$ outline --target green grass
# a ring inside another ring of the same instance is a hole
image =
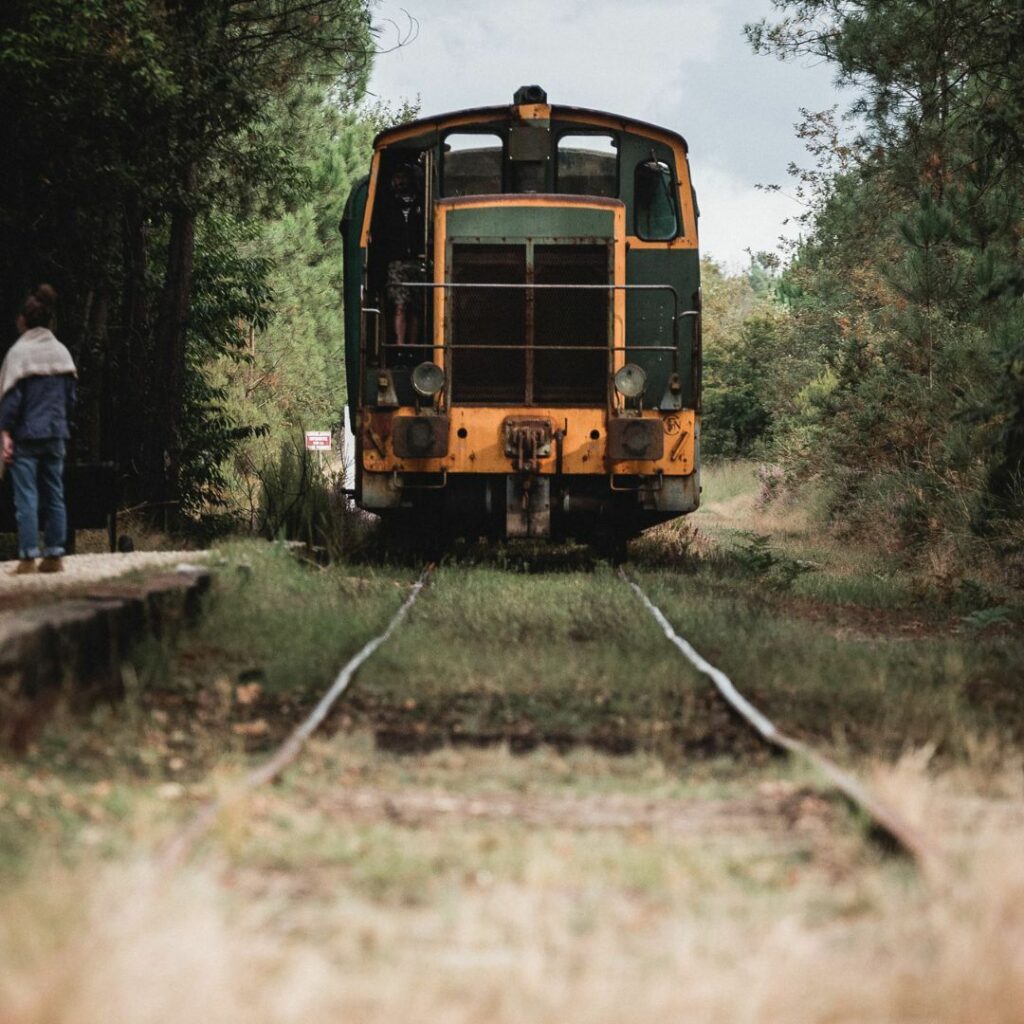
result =
[[[219,563],[215,592],[206,616],[188,647],[197,670],[209,675],[210,666],[236,676],[247,671],[269,691],[291,691],[320,688],[335,675],[342,663],[382,629],[403,601],[416,574],[406,569],[359,569],[359,574],[341,563],[325,569],[299,560],[282,545],[238,541],[218,548]]]
[[[926,635],[908,639],[898,635],[865,637],[834,635],[828,627],[789,616],[786,607],[769,593],[754,601],[744,595],[731,596],[701,583],[669,572],[645,572],[639,580],[681,634],[687,637],[705,657],[728,673],[742,690],[780,725],[821,741],[847,743],[857,751],[889,757],[930,742],[946,753],[963,756],[976,736],[988,736],[1013,745],[1024,744],[1024,696],[1017,682],[1024,659],[1024,642],[1012,636]]]
[[[180,637],[176,652],[153,642],[136,649],[126,670],[126,696],[118,705],[99,705],[87,714],[59,714],[25,759],[0,759],[0,875],[15,874],[29,865],[40,843],[64,860],[123,852],[130,839],[122,826],[153,805],[171,819],[185,812],[192,789],[200,797],[204,774],[218,762],[232,764],[244,760],[247,743],[230,729],[236,720],[267,719],[269,735],[250,745],[254,752],[290,727],[296,713],[321,693],[347,658],[383,629],[408,592],[409,571],[383,569],[355,577],[346,566],[324,569],[300,562],[282,546],[259,542],[231,543],[217,549],[211,563],[216,580],[199,627]],[[239,707],[233,694],[237,685],[256,680],[264,693],[253,707]],[[290,711],[281,698],[294,702]]]
[[[687,665],[616,573],[601,564],[591,571],[508,572],[488,566],[451,564],[440,568],[403,627],[361,672],[346,707],[356,724],[367,723],[387,746],[411,750],[447,742],[508,742],[524,750],[546,741],[564,748],[580,742],[613,751],[650,750],[677,764],[685,757],[764,756],[755,740],[725,712],[708,683]],[[876,572],[870,556],[847,552],[840,574],[825,560],[776,589],[770,582],[780,563],[806,553],[794,544],[783,548],[771,538],[769,569],[720,543],[685,569],[644,566],[634,569],[677,628],[783,727],[821,742],[888,757],[930,742],[944,755],[962,757],[979,736],[1003,745],[1024,744],[1024,695],[1017,684],[1024,645],[1007,629],[951,631],[949,609],[912,604],[902,578]],[[343,660],[383,626],[403,598],[412,571],[379,569],[360,579],[343,566],[322,570],[302,565],[275,546],[245,546],[226,548],[218,597],[195,643],[207,678],[217,671],[258,678],[269,692],[309,700],[334,674]],[[739,467],[726,480],[751,482],[750,467]]]
[[[714,743],[724,713],[708,706],[707,695],[685,680],[685,672],[666,655],[656,624],[639,613],[632,594],[608,567],[592,572],[513,575],[489,569],[450,567],[440,570],[407,625],[361,674],[352,702],[376,723],[407,731],[413,740],[419,727],[452,740],[467,736],[566,744],[589,741],[613,749],[631,749],[636,742],[653,745],[669,756],[686,741]]]
[[[971,878],[931,890],[866,844],[856,819],[818,793],[819,780],[804,767],[773,758],[729,716],[615,573],[582,557],[560,569],[553,559],[499,552],[499,565],[455,562],[441,568],[400,632],[365,665],[342,709],[278,783],[233,806],[169,892],[134,914],[130,865],[158,846],[198,802],[230,784],[306,710],[349,655],[382,629],[409,590],[413,569],[303,565],[276,545],[232,544],[219,548],[216,583],[204,621],[173,656],[140,658],[129,702],[82,717],[60,716],[28,759],[0,761],[0,993],[46,991],[57,964],[81,971],[68,1005],[28,1019],[108,1020],[112,993],[133,1007],[142,989],[176,1020],[180,992],[242,993],[232,1013],[202,1012],[226,1020],[357,1019],[479,1020],[796,1020],[810,1012],[836,1020],[910,1019],[1001,1020],[991,1006],[1019,1007],[1020,894],[1019,777],[1004,767],[1024,743],[1023,646],[1000,611],[963,623],[978,595],[964,593],[965,611],[921,601],[877,553],[840,549],[796,517],[755,516],[749,506],[751,467],[722,467],[717,501],[735,503],[697,526],[712,538],[663,547],[656,538],[630,569],[679,629],[783,727],[872,761],[932,743],[956,770],[930,779],[922,757],[879,772],[872,782],[947,850],[987,852]],[[586,813],[634,807],[635,824],[611,828]],[[87,956],[61,956],[70,933],[88,936]],[[253,742],[231,728],[267,721],[271,733]],[[811,559],[817,568],[789,577],[785,559]],[[763,1012],[751,1014],[742,997],[764,990]],[[260,683],[255,703],[239,699],[239,684]],[[410,742],[406,754],[385,749],[396,737]],[[996,974],[1005,994],[984,1002]],[[921,968],[936,949],[941,971]],[[770,537],[749,551],[751,534]]]
[[[757,748],[718,704],[707,681],[697,675],[669,644],[628,588],[610,570],[515,577],[491,570],[451,567],[440,571],[409,623],[362,674],[353,700],[371,722],[404,732],[414,744],[417,735],[440,733],[443,739],[531,737],[558,743],[589,742],[612,749],[639,746],[672,757],[729,750],[751,755]],[[794,615],[783,597],[738,575],[728,586],[720,578],[646,569],[639,577],[681,632],[784,726],[821,742],[847,744],[856,752],[891,756],[929,741],[945,753],[961,756],[979,734],[1012,744],[1023,743],[1024,697],[1016,683],[1024,655],[1024,644],[1009,635],[920,635],[909,639],[883,617],[866,622],[876,631],[868,635],[825,614],[815,622]]]
[[[889,610],[901,610],[914,609],[924,612],[932,611],[933,607],[923,607],[920,599],[914,592],[912,581],[905,575],[895,571],[887,572],[867,566],[859,572],[853,572],[842,575],[830,575],[827,570],[827,561],[823,561],[824,570],[818,569],[799,578],[792,587],[792,593],[810,600],[833,605],[851,605],[870,609]],[[946,609],[933,609],[940,612]]]
[[[708,788],[770,762],[768,753],[669,644],[633,594],[609,567],[578,558],[561,571],[556,561],[532,556],[500,566],[454,562],[441,567],[405,624],[362,670],[331,727],[369,731],[384,750],[417,751],[445,745],[495,745],[521,752],[549,743],[570,759],[586,749],[653,759],[675,780],[701,767]],[[871,553],[838,550],[811,531],[770,535],[767,544],[751,548],[750,531],[718,523],[713,542],[659,562],[657,539],[631,569],[679,630],[783,728],[854,755],[890,757],[929,743],[946,759],[966,759],[979,744],[996,755],[1024,744],[1024,694],[1019,685],[1024,645],[1012,628],[1013,609],[983,618],[952,612],[948,605],[915,603],[902,575],[887,575]],[[34,843],[49,837],[62,849],[117,847],[120,826],[169,782],[190,792],[218,762],[232,766],[269,749],[313,703],[349,656],[382,630],[404,598],[416,572],[409,568],[305,565],[278,544],[232,543],[219,548],[214,561],[217,577],[204,620],[170,660],[164,651],[138,660],[128,701],[85,718],[59,718],[27,760],[7,766],[0,780],[0,868],[26,860]],[[721,471],[737,499],[754,478],[749,468]],[[778,582],[779,566],[810,554],[816,567]],[[259,700],[243,707],[236,696],[239,684],[258,682]],[[594,787],[586,772],[568,772],[569,786]],[[264,722],[265,734],[249,737],[232,727]],[[39,776],[55,779],[41,790],[28,782]]]

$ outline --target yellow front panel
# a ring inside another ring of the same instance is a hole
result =
[[[644,412],[644,418],[661,419],[665,431],[664,456],[659,460],[610,461],[606,453],[605,411],[597,408],[549,409],[529,407],[498,408],[456,407],[451,410],[450,447],[448,457],[418,460],[396,458],[391,442],[391,421],[394,416],[416,415],[412,407],[390,412],[362,412],[363,468],[371,472],[431,472],[505,474],[514,472],[512,460],[505,455],[502,426],[506,418],[550,419],[554,430],[564,430],[562,471],[565,475],[648,474],[660,471],[667,475],[684,476],[693,472],[695,415],[692,410],[673,412]],[[551,457],[540,461],[541,474],[553,474],[557,468],[553,444]]]

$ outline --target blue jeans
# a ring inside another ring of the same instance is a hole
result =
[[[39,558],[39,512],[43,512],[45,527],[43,557],[59,557],[63,555],[66,538],[66,513],[62,478],[65,447],[62,439],[15,441],[15,460],[10,468],[14,492],[20,559]]]

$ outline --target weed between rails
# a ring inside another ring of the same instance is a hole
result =
[[[327,728],[370,728],[387,749],[413,751],[444,745],[510,744],[516,750],[588,744],[610,753],[653,750],[672,761],[721,755],[758,756],[759,743],[723,709],[707,683],[678,659],[655,624],[609,567],[578,551],[468,548],[437,571],[428,592],[404,626],[361,673],[343,711]],[[951,620],[948,609],[905,610],[899,593],[858,552],[845,552],[839,569],[820,556],[811,570],[794,521],[781,533],[724,531],[711,513],[707,525],[672,524],[639,541],[633,569],[672,622],[783,728],[854,754],[891,756],[933,742],[942,757],[960,757],[977,736],[1010,746],[1024,745],[1024,696],[1015,682],[1024,647],[1015,637],[990,630],[988,620],[957,635],[941,635]],[[208,693],[253,685],[259,692],[234,724],[247,750],[265,749],[285,732],[325,687],[343,661],[385,625],[414,576],[409,568],[332,565],[325,570],[300,564],[281,546],[224,546],[219,592],[205,623],[179,660],[176,687],[183,698],[176,717],[193,713]],[[669,532],[681,538],[685,570],[657,562],[657,539]],[[745,496],[733,469],[734,502]],[[748,522],[759,530],[769,521],[761,514]]]
[[[850,757],[895,755],[929,743],[945,765],[984,750],[993,764],[1024,744],[1024,695],[1017,684],[1024,646],[1005,626],[1010,616],[998,607],[983,614],[951,615],[949,608],[906,609],[903,592],[859,551],[835,552],[791,526],[749,546],[748,565],[735,555],[738,526],[725,527],[712,510],[696,525],[672,524],[686,569],[656,560],[657,533],[642,539],[632,571],[677,627],[781,727]],[[515,563],[507,550],[443,566],[407,623],[362,671],[345,705],[327,724],[327,731],[369,731],[386,750],[412,752],[445,747],[501,746],[523,753],[547,745],[563,752],[582,745],[617,755],[650,751],[674,766],[731,755],[750,765],[769,757],[747,730],[733,720],[704,681],[676,656],[656,625],[608,566],[590,561],[570,567],[523,550]],[[127,699],[119,709],[99,708],[89,720],[65,718],[56,722],[25,766],[31,772],[48,766],[69,784],[42,804],[58,835],[90,828],[90,813],[108,824],[129,811],[124,794],[139,781],[189,794],[217,763],[230,765],[271,747],[303,716],[347,658],[382,628],[400,604],[414,575],[410,568],[301,564],[281,545],[238,543],[220,547],[216,589],[201,628],[186,640],[172,663],[159,651],[138,657]],[[17,814],[34,814],[31,793],[28,805],[0,819],[0,857],[21,864],[32,841]],[[797,574],[787,589],[770,589],[757,582],[787,560],[801,559],[814,543],[820,570]],[[110,789],[113,806],[86,798],[96,785]],[[762,538],[768,518],[730,520],[753,527]]]
[[[509,744],[516,750],[589,744],[609,752],[653,750],[673,761],[698,756],[755,756],[760,746],[721,706],[708,683],[679,660],[635,598],[607,566],[581,571],[513,573],[484,565],[449,564],[437,570],[429,591],[399,632],[361,673],[343,711],[327,727],[370,728],[387,749],[413,751],[445,744]],[[1017,638],[977,631],[939,637],[927,615],[895,623],[869,609],[815,602],[795,592],[808,576],[800,573],[789,591],[774,590],[713,565],[688,573],[640,565],[633,570],[672,621],[711,660],[725,669],[757,704],[787,730],[856,754],[894,756],[909,748],[934,742],[942,757],[960,757],[976,736],[1014,747],[1024,744],[1024,697],[1014,683],[1024,652]],[[323,570],[296,565],[285,552],[243,547],[229,550],[228,595],[215,606],[193,649],[184,653],[178,677],[197,691],[257,683],[262,695],[247,711],[267,729],[245,737],[250,750],[266,746],[316,697],[348,654],[381,628],[402,598],[411,573],[380,568],[370,577],[356,577],[342,565]],[[754,548],[761,576],[786,563],[759,543]]]
[[[632,570],[681,632],[718,665],[781,727],[846,754],[892,756],[924,743],[935,744],[942,758],[959,758],[979,738],[996,749],[1024,745],[1024,696],[1015,682],[1024,654],[1021,641],[1004,630],[1010,613],[951,615],[949,608],[908,609],[898,578],[887,576],[861,552],[831,549],[800,520],[757,512],[734,466],[726,479],[734,491],[723,502],[716,497],[712,473],[702,516],[655,530],[635,544]],[[748,759],[766,756],[755,739],[725,711],[706,682],[679,659],[629,590],[585,549],[467,548],[442,568],[406,624],[363,670],[344,707],[327,729],[369,729],[388,750],[417,751],[444,745],[507,745],[518,751],[583,744],[614,754],[653,750],[672,764],[727,754]],[[91,766],[96,780],[114,740],[116,761],[136,776],[189,785],[220,759],[268,749],[301,718],[349,656],[382,628],[400,604],[415,573],[410,567],[300,564],[284,546],[249,543],[222,545],[215,593],[201,628],[187,640],[172,665],[158,658],[139,666],[133,697],[118,713],[98,711],[95,727],[52,730],[44,751]],[[815,571],[791,569],[813,559]]]

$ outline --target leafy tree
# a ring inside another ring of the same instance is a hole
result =
[[[342,267],[338,231],[344,205],[354,182],[368,170],[374,134],[386,127],[416,115],[416,107],[406,103],[396,109],[377,105],[355,111],[340,109],[331,98],[304,109],[306,119],[294,137],[308,189],[277,216],[264,223],[254,244],[272,264],[266,280],[273,298],[273,316],[250,335],[243,358],[223,357],[210,375],[224,390],[227,410],[235,423],[251,428],[251,434],[235,447],[231,464],[229,495],[245,519],[256,524],[272,480],[279,486],[299,478],[289,474],[284,464],[303,429],[332,429],[340,434],[345,392],[343,369]]]
[[[0,10],[0,121],[13,174],[0,204],[0,222],[8,242],[0,253],[0,304],[10,317],[28,285],[50,279],[62,294],[60,332],[80,361],[84,401],[78,437],[80,451],[117,458],[137,499],[193,506],[205,495],[226,425],[205,432],[195,411],[219,400],[199,387],[196,372],[213,349],[237,348],[263,315],[267,267],[258,261],[238,262],[236,251],[222,243],[231,229],[244,235],[255,220],[271,214],[310,186],[295,151],[294,124],[328,92],[350,106],[362,93],[373,50],[367,0],[8,0]],[[206,302],[201,339],[195,313]],[[232,290],[232,301],[207,302]]]
[[[709,260],[703,260],[702,267],[703,334],[703,408],[701,448],[706,457],[749,455],[754,443],[766,433],[770,417],[759,392],[761,362],[766,356],[766,347],[758,345],[755,314],[764,307],[757,290],[762,286],[763,267],[754,263],[748,276],[728,276],[720,266]]]
[[[774,0],[780,17],[747,28],[755,49],[787,59],[810,55],[832,61],[839,80],[858,89],[853,109],[863,127],[858,138],[844,143],[825,114],[805,119],[805,132],[816,146],[817,167],[803,176],[810,232],[798,247],[777,293],[786,300],[789,320],[817,374],[804,377],[799,399],[786,416],[774,409],[777,432],[799,471],[818,473],[833,482],[833,514],[848,523],[890,524],[894,544],[954,542],[969,549],[977,532],[1020,513],[1024,465],[1024,383],[1021,379],[1022,273],[1019,230],[1024,182],[1023,22],[1016,0]]]

